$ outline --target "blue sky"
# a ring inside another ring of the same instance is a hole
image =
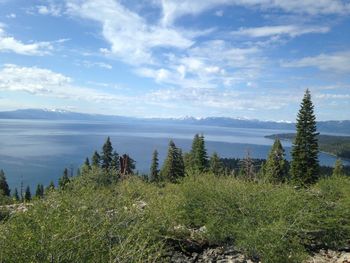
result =
[[[221,116],[251,118],[265,120],[294,120],[304,91],[308,87],[312,93],[318,120],[349,119],[350,105],[350,1],[336,0],[159,0],[0,0],[0,110],[10,110],[22,108],[56,108],[80,112],[145,117]]]

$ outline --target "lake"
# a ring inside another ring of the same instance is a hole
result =
[[[65,167],[75,171],[82,164],[86,157],[90,157],[94,150],[100,150],[107,137],[110,136],[114,148],[119,154],[128,153],[136,162],[136,169],[142,173],[148,173],[153,151],[158,149],[161,164],[164,159],[167,151],[169,139],[173,139],[176,145],[182,148],[184,152],[189,151],[194,134],[203,133],[206,140],[206,146],[209,154],[215,151],[222,157],[228,157],[241,158],[245,156],[248,150],[253,158],[266,158],[273,141],[263,137],[270,134],[294,132],[290,130],[282,130],[235,128],[216,127],[210,126],[162,124],[141,122],[132,124],[128,123],[69,121],[25,120],[0,120],[0,168],[5,171],[10,188],[19,187],[22,180],[25,185],[30,185],[32,190],[39,182],[47,186],[52,179],[57,185],[57,180],[62,174]],[[320,164],[333,166],[336,158],[320,152]],[[287,159],[291,159],[289,153],[291,144],[287,142],[282,142],[287,154]]]

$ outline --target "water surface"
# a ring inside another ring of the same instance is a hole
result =
[[[248,150],[253,157],[260,158],[265,158],[273,141],[263,136],[278,133],[289,133],[294,131],[288,130],[254,129],[242,128],[231,128],[207,126],[136,123],[132,124],[128,123],[93,122],[31,120],[0,120],[0,168],[4,169],[11,187],[19,187],[21,181],[26,185],[33,187],[38,183],[48,184],[52,179],[56,183],[65,167],[75,170],[80,166],[86,157],[91,155],[94,150],[100,150],[107,136],[111,136],[112,144],[119,154],[128,153],[136,162],[137,170],[144,173],[148,173],[153,150],[158,149],[160,156],[161,164],[166,154],[169,139],[173,139],[176,145],[182,148],[184,152],[189,151],[194,134],[202,132],[205,136],[207,149],[209,154],[215,151],[222,157],[243,158]],[[320,164],[333,166],[335,157],[322,153],[320,153]],[[288,160],[290,157],[289,152],[291,144],[284,141],[283,144],[286,149]]]

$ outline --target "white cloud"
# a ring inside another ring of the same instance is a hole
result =
[[[174,87],[192,89],[218,89],[224,86],[232,86],[238,83],[252,81],[256,79],[262,66],[264,59],[260,57],[260,51],[255,48],[234,48],[222,40],[214,40],[205,42],[189,49],[181,55],[169,54],[162,67],[142,67],[136,70],[136,73],[142,76],[152,78],[158,83],[169,85]]]
[[[76,64],[76,65],[81,66],[83,66],[87,68],[97,67],[110,70],[113,69],[113,66],[107,63],[103,62],[96,62],[85,60],[77,63]]]
[[[321,94],[316,94],[315,97],[317,99],[323,99],[327,100],[330,99],[345,100],[349,100],[350,98],[350,94],[336,94],[325,93]]]
[[[54,3],[54,0],[48,0],[46,5],[40,5],[36,6],[36,10],[38,14],[44,15],[48,15],[55,16],[57,17],[62,15],[63,11],[62,6]]]
[[[46,55],[50,53],[53,49],[52,43],[48,42],[40,42],[28,43],[26,44],[18,40],[11,36],[8,36],[1,25],[0,26],[0,52],[12,52],[23,55]]]
[[[16,14],[15,13],[11,13],[5,16],[8,18],[12,18],[12,19],[16,18]]]
[[[127,9],[118,2],[111,0],[88,0],[84,1],[74,0],[67,0],[68,13],[74,16],[78,16],[86,19],[90,19],[99,22],[102,26],[102,36],[112,45],[110,50],[103,49],[105,52],[108,51],[129,64],[154,63],[154,58],[152,54],[154,48],[167,48],[167,47],[184,49],[189,47],[194,43],[191,39],[187,37],[179,31],[172,28],[155,25],[150,25],[141,17],[137,14]]]
[[[33,67],[23,67],[10,64],[6,64],[0,71],[0,90],[4,91],[25,92],[35,95],[42,96],[47,96],[64,99],[82,100],[94,102],[109,102],[107,101],[119,102],[125,100],[123,97],[110,94],[79,86],[73,84],[73,80],[69,77],[52,71],[48,69]]]
[[[182,105],[194,109],[201,109],[206,108],[207,112],[214,109],[227,113],[237,110],[272,110],[279,109],[287,105],[296,98],[283,94],[268,95],[262,94],[258,94],[255,92],[240,92],[227,89],[223,91],[218,95],[217,91],[213,89],[188,89],[184,88],[180,89],[161,89],[153,92],[147,95],[147,101],[155,104],[166,105],[169,107],[179,107],[176,105]]]
[[[237,31],[232,32],[232,34],[236,35],[240,35],[252,37],[266,37],[282,35],[287,35],[291,37],[295,37],[300,35],[312,33],[325,33],[329,32],[330,28],[328,27],[313,26],[297,25],[280,25],[278,26],[267,26],[251,28],[242,28]]]
[[[311,0],[238,0],[203,0],[199,1],[187,0],[159,0],[163,11],[163,24],[166,25],[172,24],[176,19],[184,15],[197,15],[205,11],[221,5],[235,5],[247,7],[259,8],[264,10],[269,9],[280,9],[287,12],[313,15],[330,14],[348,14],[350,11],[350,3],[340,0],[323,0],[319,1]]]
[[[346,51],[344,52],[339,52],[331,54],[321,54],[317,56],[309,57],[305,57],[301,59],[282,63],[282,66],[287,67],[315,67],[323,71],[329,71],[341,73],[350,73],[350,51]]]
[[[224,15],[224,11],[222,10],[217,10],[215,13],[216,16],[221,17]]]

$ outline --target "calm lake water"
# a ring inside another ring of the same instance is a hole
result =
[[[86,157],[90,157],[94,150],[100,150],[107,136],[111,137],[113,146],[119,154],[128,153],[136,162],[137,171],[148,173],[153,150],[157,149],[160,155],[160,163],[164,160],[167,150],[169,139],[173,139],[176,145],[185,151],[189,151],[194,134],[202,132],[205,136],[207,149],[210,155],[214,150],[218,152],[221,157],[244,157],[248,149],[253,157],[265,159],[272,143],[272,140],[264,138],[265,135],[288,132],[294,132],[289,130],[252,129],[240,128],[231,128],[207,126],[137,123],[133,124],[125,123],[58,121],[28,120],[0,120],[0,168],[4,169],[11,188],[19,187],[21,179],[25,185],[30,185],[33,191],[36,184],[41,183],[47,186],[52,179],[56,184],[65,167],[76,170],[83,162]],[[321,152],[320,157],[321,164],[333,166],[336,158]],[[291,144],[283,141],[287,154],[287,159],[291,158],[289,152]]]

